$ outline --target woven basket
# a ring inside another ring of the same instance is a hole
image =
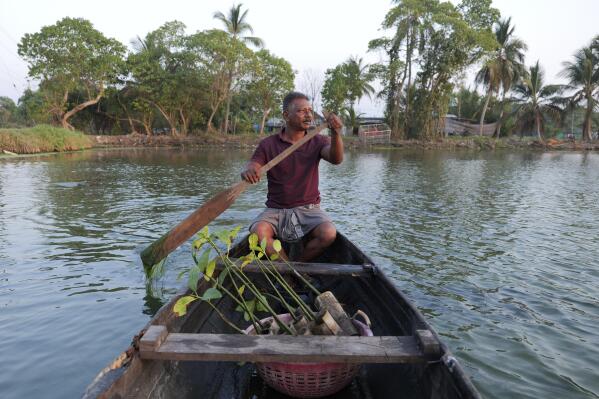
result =
[[[360,364],[352,363],[291,363],[268,362],[255,364],[259,374],[266,384],[276,390],[289,396],[300,398],[316,398],[334,394],[348,385],[360,370]],[[372,330],[365,324],[353,319],[354,324],[362,336],[372,336]],[[288,314],[283,314],[278,316],[285,323],[290,322],[292,317]],[[247,334],[253,335],[254,330],[252,325],[245,330]],[[265,318],[263,323],[273,318]]]

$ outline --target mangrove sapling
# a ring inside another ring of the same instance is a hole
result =
[[[188,285],[192,293],[182,297],[177,301],[173,309],[175,313],[181,316],[186,313],[188,305],[198,300],[206,302],[214,309],[224,321],[238,332],[243,332],[223,315],[211,301],[218,299],[225,295],[232,299],[237,306],[237,310],[243,312],[244,319],[251,322],[255,330],[260,333],[265,329],[255,312],[268,312],[280,330],[286,334],[296,335],[295,330],[280,320],[277,314],[268,301],[267,296],[274,298],[293,316],[294,322],[303,317],[310,321],[315,319],[314,313],[310,308],[289,285],[272,261],[280,258],[278,254],[282,249],[280,241],[276,240],[273,244],[276,252],[269,257],[266,252],[266,243],[265,239],[258,246],[258,237],[253,233],[249,238],[249,244],[251,252],[239,261],[233,261],[228,256],[231,244],[240,229],[224,230],[210,236],[207,226],[198,235],[192,246],[192,255],[195,265],[188,270],[181,273],[179,278],[188,272]],[[276,294],[263,293],[243,270],[246,265],[255,260],[262,275]],[[199,279],[203,278],[212,285],[200,296],[197,291]],[[284,298],[278,287],[282,288],[285,294],[291,298],[298,308],[294,312],[294,307]],[[216,263],[218,259],[222,265],[222,270],[215,278]],[[287,264],[302,281],[307,282],[304,278],[287,263]],[[227,250],[221,249],[217,244],[217,240],[225,245]],[[210,260],[210,255],[214,251],[217,256]],[[311,284],[310,289],[319,294]],[[203,252],[198,256],[203,247]],[[294,313],[299,312],[299,316]]]

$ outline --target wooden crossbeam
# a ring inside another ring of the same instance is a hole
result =
[[[268,335],[252,336],[237,334],[208,334],[166,333],[165,326],[151,326],[140,341],[140,358],[145,359],[202,361],[295,362],[330,362],[353,363],[417,363],[426,361],[439,356],[441,352],[431,353],[430,345],[426,351],[419,339],[414,336],[383,336],[367,337],[345,336],[294,336],[282,335],[272,336]]]
[[[352,265],[342,264],[320,263],[311,263],[289,262],[296,271],[303,274],[332,275],[343,275],[364,276],[371,275],[373,266],[371,265]],[[287,262],[278,262],[276,261],[271,264],[265,265],[265,267],[276,267],[279,272],[283,274],[288,274],[292,272],[292,269],[288,266]],[[255,272],[261,272],[259,266],[253,263],[251,263],[243,267],[244,272],[254,273]],[[224,267],[222,261],[218,261],[216,266],[217,270],[222,270]],[[243,260],[235,260],[236,264],[241,264]]]

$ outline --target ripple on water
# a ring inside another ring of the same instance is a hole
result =
[[[370,255],[419,308],[462,363],[483,395],[489,398],[598,398],[599,390],[597,375],[599,313],[599,269],[595,266],[599,255],[599,154],[554,154],[376,151],[368,153],[350,152],[341,166],[321,165],[322,204],[344,233]],[[9,398],[79,396],[98,371],[128,345],[131,338],[178,288],[177,273],[190,263],[188,244],[168,257],[166,278],[152,287],[145,284],[138,252],[210,197],[237,180],[248,153],[227,151],[113,150],[0,162],[0,327],[2,362],[12,366],[0,374],[0,391]],[[266,186],[264,181],[243,194],[234,205],[215,221],[214,226],[247,225],[262,208]]]

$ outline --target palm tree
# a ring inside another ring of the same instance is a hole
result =
[[[503,20],[499,21],[494,31],[498,47],[476,75],[476,82],[487,87],[488,91],[481,115],[480,120],[480,135],[482,135],[485,115],[492,96],[502,90],[501,110],[497,132],[497,136],[499,137],[505,99],[507,93],[518,78],[525,74],[524,57],[524,53],[527,49],[527,45],[521,40],[513,35],[515,27],[511,25],[511,17]]]
[[[554,96],[564,89],[561,85],[544,85],[544,72],[537,60],[535,65],[530,67],[529,72],[525,77],[521,79],[521,82],[513,87],[516,96],[510,100],[516,105],[514,113],[517,115],[518,122],[522,128],[527,128],[534,127],[538,140],[543,141],[542,132],[544,131],[544,127],[546,116],[550,116],[554,119],[558,119],[562,110],[557,104],[558,99]]]
[[[598,101],[596,98],[599,94],[599,36],[595,38],[590,46],[580,49],[574,56],[574,62],[564,62],[564,70],[559,74],[569,80],[569,84],[567,88],[575,91],[570,98],[572,109],[577,104],[581,102],[586,102],[586,109],[583,127],[583,140],[587,141],[591,141],[592,137],[592,117],[594,109],[597,107]]]
[[[223,23],[225,27],[225,31],[235,40],[239,40],[245,43],[249,43],[261,49],[264,45],[263,40],[257,37],[251,36],[243,36],[247,32],[253,34],[253,29],[246,19],[249,10],[241,11],[242,4],[241,3],[237,5],[234,4],[229,10],[226,16],[220,11],[215,12],[213,17]],[[231,90],[232,82],[235,78],[235,73],[233,69],[231,69],[228,74],[228,89],[226,105],[224,132],[228,132],[228,127],[231,99]]]
[[[344,74],[347,80],[349,100],[349,115],[357,115],[354,108],[355,103],[359,101],[365,95],[371,98],[371,95],[375,93],[374,88],[370,84],[374,78],[373,74],[370,73],[368,64],[363,64],[363,59],[356,57],[350,57],[344,66]],[[357,119],[352,117],[354,133],[357,133]]]
[[[241,40],[242,42],[249,43],[259,48],[264,47],[264,43],[261,38],[250,36],[242,36],[246,32],[253,34],[253,28],[246,20],[249,9],[241,12],[242,3],[237,5],[234,5],[230,8],[227,17],[222,12],[218,11],[214,13],[213,18],[214,18],[222,22],[225,26],[225,31],[231,35],[235,39]]]

